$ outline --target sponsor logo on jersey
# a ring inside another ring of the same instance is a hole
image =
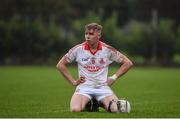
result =
[[[90,66],[88,65],[83,67],[88,70],[90,72],[97,72],[103,68],[102,66]]]
[[[82,61],[88,61],[90,59],[88,58],[82,58]]]
[[[101,64],[105,64],[105,62],[103,58],[101,58],[99,62]]]

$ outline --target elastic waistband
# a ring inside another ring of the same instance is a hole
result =
[[[107,83],[93,83],[89,84],[87,83],[83,83],[77,86],[80,87],[86,87],[95,88],[99,88],[108,86]]]

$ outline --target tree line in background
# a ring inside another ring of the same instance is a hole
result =
[[[41,18],[38,18],[32,22],[23,22],[19,21],[15,18],[8,22],[4,21],[0,21],[0,60],[1,64],[4,63],[14,63],[18,64],[22,63],[26,64],[33,63],[31,64],[48,63],[53,63],[59,59],[66,51],[75,45],[84,41],[84,25],[93,21],[96,22],[101,23],[103,27],[102,41],[112,45],[117,49],[133,57],[140,57],[144,59],[145,63],[152,63],[150,62],[166,64],[173,62],[174,55],[180,53],[180,27],[178,27],[177,31],[174,31],[173,26],[173,22],[169,20],[161,19],[155,28],[151,22],[144,23],[142,22],[132,21],[122,28],[119,28],[117,18],[118,17],[117,13],[113,13],[111,17],[110,17],[104,21],[101,18],[101,16],[94,13],[89,13],[85,18],[74,20],[70,26],[72,27],[67,30],[55,23],[53,17],[48,24],[44,24]]]
[[[91,22],[99,22],[103,27],[102,41],[107,43],[113,46],[117,49],[126,54],[136,62],[148,64],[159,64],[166,65],[174,62],[174,57],[176,54],[180,54],[180,27],[178,21],[177,13],[175,11],[174,16],[169,13],[168,12],[166,18],[161,6],[161,0],[157,0],[155,3],[148,0],[143,1],[139,0],[116,0],[100,2],[92,0],[89,6],[89,1],[79,0],[75,1],[71,0],[64,1],[58,0],[41,0],[37,1],[29,0],[21,0],[17,1],[13,0],[3,0],[1,5],[0,14],[1,12],[0,29],[0,64],[56,64],[60,57],[66,53],[73,46],[84,41],[84,25]],[[159,14],[152,16],[152,5]],[[174,5],[176,5],[179,1],[174,0]],[[171,5],[169,10],[174,10],[173,6]],[[168,5],[167,0],[164,5]],[[146,10],[142,13],[138,11]]]

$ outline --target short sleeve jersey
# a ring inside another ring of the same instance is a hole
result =
[[[107,79],[108,73],[108,66],[114,61],[120,63],[123,59],[123,54],[122,54],[118,51],[110,46],[100,41],[98,42],[98,46],[96,51],[92,53],[88,46],[88,43],[85,41],[84,43],[77,45],[69,50],[65,55],[66,60],[70,63],[73,61],[76,61],[78,65],[78,69],[79,77],[85,77],[86,82],[84,83],[87,84],[92,84],[96,82],[103,83],[105,83]]]

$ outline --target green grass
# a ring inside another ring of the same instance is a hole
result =
[[[180,63],[180,54],[176,54],[174,57],[174,62]]]
[[[1,66],[0,69],[0,117],[40,117],[66,117],[64,118],[73,117],[92,117],[90,118],[100,117],[116,118],[125,117],[180,117],[180,69],[170,68],[135,68],[131,70],[113,85],[113,89],[116,94],[120,97],[125,98],[130,101],[132,109],[131,113],[127,114],[122,114],[108,113],[101,109],[100,112],[87,112],[73,113],[69,111],[69,104],[71,96],[74,92],[74,88],[65,80],[62,77],[57,70],[53,67],[14,67],[5,67]],[[70,69],[73,76],[77,78],[77,72],[75,67],[71,67]],[[113,74],[118,68],[114,67],[109,70],[109,74]]]

